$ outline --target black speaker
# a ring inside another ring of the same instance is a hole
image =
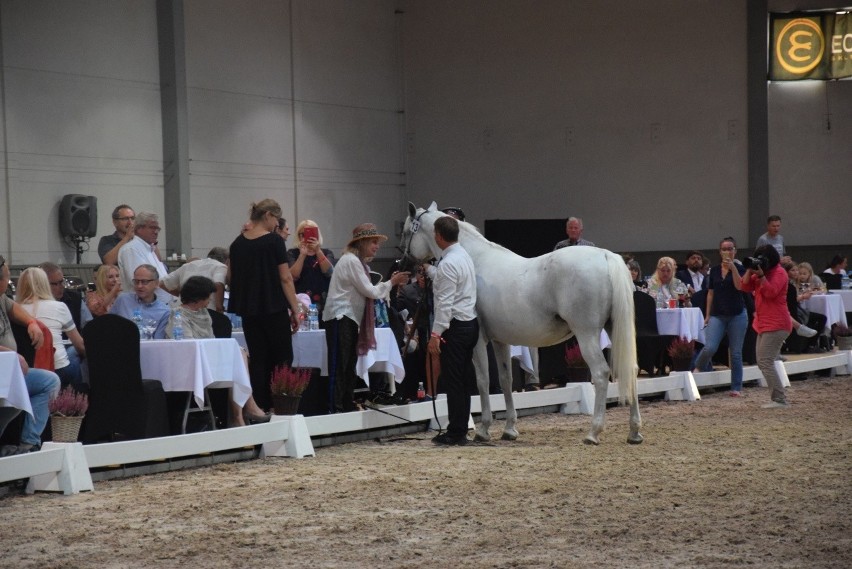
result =
[[[93,196],[88,196],[77,194],[70,194],[63,197],[60,205],[59,216],[59,224],[60,232],[63,237],[77,236],[82,237],[95,237],[97,229],[97,198]]]

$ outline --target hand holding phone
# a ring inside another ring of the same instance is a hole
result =
[[[319,233],[318,232],[318,228],[310,226],[303,228],[302,235],[304,241],[307,242],[311,239],[318,240]]]

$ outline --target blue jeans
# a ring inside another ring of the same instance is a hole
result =
[[[722,316],[711,315],[708,325],[705,331],[705,346],[697,358],[695,367],[702,369],[708,364],[716,352],[723,337],[727,334],[730,351],[731,379],[731,391],[741,391],[743,380],[743,367],[742,348],[748,324],[747,312],[744,308],[740,314],[733,316]]]
[[[53,372],[31,367],[25,376],[25,380],[32,408],[33,415],[25,414],[22,430],[21,439],[21,444],[41,445],[41,435],[45,428],[48,420],[49,414],[48,404],[52,396],[56,394],[60,387],[59,377]]]

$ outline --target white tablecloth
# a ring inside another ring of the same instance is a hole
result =
[[[191,391],[200,408],[204,403],[204,388],[209,387],[233,387],[233,399],[241,408],[252,393],[249,377],[238,342],[231,338],[218,339],[182,340],[154,340],[140,342],[140,359],[143,378],[156,379],[160,380],[165,391]]]
[[[838,294],[827,294],[815,295],[801,303],[804,308],[810,312],[821,314],[827,316],[826,331],[829,331],[831,326],[836,323],[847,325],[847,321],[844,308],[844,299]]]
[[[32,415],[32,410],[24,376],[20,366],[19,359],[17,352],[7,351],[0,351],[0,406],[11,406],[22,410]]]
[[[377,348],[358,358],[356,365],[356,374],[368,382],[368,372],[385,372],[393,375],[397,383],[401,382],[404,378],[405,374],[403,362],[391,328],[377,328],[375,332]],[[301,331],[293,335],[294,367],[304,367],[319,368],[321,375],[328,376],[328,365],[327,348],[324,329],[316,331]],[[244,332],[235,332],[231,335],[240,345],[245,346]]]
[[[687,308],[663,309],[656,309],[656,316],[658,333],[662,335],[674,335],[704,343],[705,339],[703,325],[704,327],[704,319],[700,309],[696,307],[691,307]]]
[[[843,300],[844,312],[852,312],[852,290],[833,290],[830,295],[837,295]]]

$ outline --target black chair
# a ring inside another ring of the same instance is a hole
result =
[[[842,274],[824,273],[819,275],[825,284],[827,290],[840,290],[842,287]]]
[[[634,291],[633,295],[635,311],[637,363],[640,370],[644,370],[651,376],[663,373],[664,360],[667,355],[666,351],[670,343],[677,336],[671,335],[659,335],[656,318],[656,303],[653,297],[642,291]]]
[[[232,323],[229,317],[224,314],[208,308],[208,312],[212,320],[212,325],[214,336],[217,338],[230,338],[232,333]]]
[[[170,435],[165,394],[160,380],[142,379],[140,364],[140,340],[138,328],[132,321],[113,314],[106,314],[91,321],[82,332],[88,360],[90,385],[89,408],[83,426],[83,440],[88,443],[105,440],[151,438]]]

